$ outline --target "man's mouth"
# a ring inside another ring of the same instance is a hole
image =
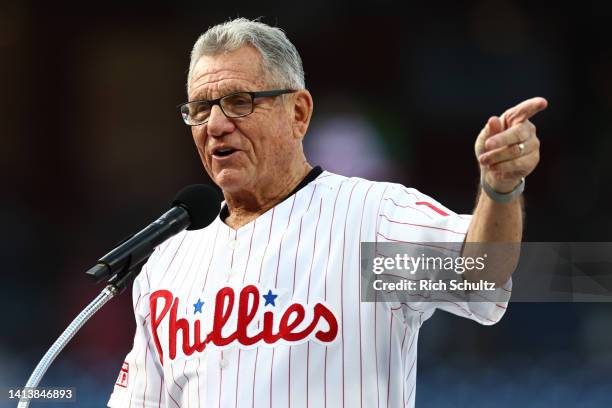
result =
[[[223,147],[221,148],[215,149],[212,154],[212,156],[218,158],[227,157],[237,151],[238,150],[228,147]]]

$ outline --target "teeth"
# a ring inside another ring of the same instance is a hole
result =
[[[222,148],[217,151],[220,153],[224,153],[228,152],[232,150],[231,148]]]

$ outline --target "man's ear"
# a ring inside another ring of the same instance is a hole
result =
[[[305,89],[302,89],[293,94],[293,110],[292,114],[293,124],[293,134],[295,138],[302,139],[307,131],[313,110],[313,100],[309,91]]]

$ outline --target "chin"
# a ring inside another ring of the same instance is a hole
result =
[[[237,191],[243,189],[246,180],[246,176],[245,171],[230,169],[224,169],[215,175],[214,182],[225,192],[232,192]]]

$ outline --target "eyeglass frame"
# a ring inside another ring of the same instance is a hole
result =
[[[187,102],[177,105],[177,109],[185,124],[191,127],[205,124],[210,120],[210,115],[204,122],[196,124],[190,124],[186,122],[181,110],[183,106],[187,106],[190,104],[204,102],[209,103],[211,112],[214,105],[218,105],[223,114],[228,118],[239,118],[247,116],[253,113],[255,106],[255,99],[262,97],[274,97],[297,92],[295,89],[278,89],[280,90],[258,91],[255,92],[251,91],[237,91],[212,100],[201,99]],[[221,100],[238,94],[247,94],[251,96],[251,112],[237,116],[229,116],[225,111],[221,104]]]

